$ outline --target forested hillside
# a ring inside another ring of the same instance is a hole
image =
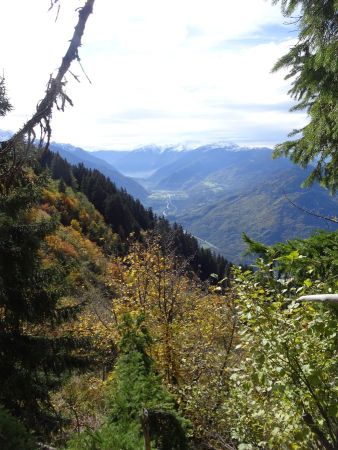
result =
[[[143,187],[131,178],[124,176],[111,165],[110,164],[106,164],[104,160],[97,158],[93,155],[77,147],[74,147],[68,144],[61,144],[53,143],[49,146],[51,150],[57,153],[65,159],[71,164],[77,165],[78,164],[83,163],[85,167],[98,170],[112,181],[119,189],[123,188],[134,197],[142,201],[147,197],[148,193]]]

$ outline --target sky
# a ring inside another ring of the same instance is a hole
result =
[[[89,17],[80,52],[82,64],[91,82],[87,80],[78,63],[73,63],[71,71],[80,77],[80,84],[71,75],[67,76],[67,92],[75,104],[62,112],[54,112],[52,140],[72,144],[87,149],[129,149],[148,144],[171,145],[182,143],[189,147],[218,142],[230,142],[246,146],[273,145],[284,140],[291,130],[306,124],[306,115],[302,113],[290,113],[289,109],[293,103],[287,93],[290,87],[290,80],[284,81],[285,72],[271,73],[272,66],[295,42],[297,31],[294,25],[286,24],[278,6],[272,6],[269,0],[95,0],[94,14]],[[16,131],[33,114],[36,104],[43,96],[49,76],[56,71],[66,50],[77,20],[76,8],[82,5],[85,0],[59,0],[61,8],[56,22],[57,8],[48,11],[50,0],[1,0],[0,73],[4,73],[9,94],[14,110],[4,118],[0,118],[0,129]]]

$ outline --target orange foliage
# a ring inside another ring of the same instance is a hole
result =
[[[60,200],[61,196],[62,195],[58,192],[50,189],[46,189],[46,187],[43,191],[43,202],[50,203],[48,204],[54,205]]]
[[[70,257],[75,259],[79,257],[78,253],[72,244],[66,241],[61,239],[59,236],[55,235],[50,235],[45,238],[45,240],[49,247],[59,256],[66,257]]]

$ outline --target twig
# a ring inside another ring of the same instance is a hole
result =
[[[85,71],[83,67],[80,59],[78,55],[77,58],[77,60],[80,67],[83,73],[87,79],[90,84],[92,84],[92,82],[89,77]]]
[[[338,224],[338,219],[334,217],[329,217],[318,214],[308,210],[300,206],[295,203],[289,198],[283,188],[283,194],[287,201],[295,207],[305,213],[324,220],[332,222],[336,224]]]

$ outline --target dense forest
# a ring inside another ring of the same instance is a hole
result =
[[[249,251],[257,256],[255,268],[237,267],[199,247],[196,240],[181,228],[155,215],[97,171],[71,165],[45,146],[35,146],[33,128],[39,124],[49,139],[51,112],[55,101],[64,95],[62,81],[71,61],[77,58],[82,34],[94,1],[87,0],[79,12],[79,23],[57,76],[50,81],[44,99],[38,104],[37,111],[18,133],[0,146],[0,448],[6,450],[66,449],[71,450],[173,450],[336,449],[338,445],[337,348],[337,316],[338,232],[319,232],[308,238],[267,246],[243,236]],[[285,16],[301,13],[299,43],[277,63],[276,68],[287,66],[294,77],[291,93],[308,112],[310,121],[298,138],[277,146],[276,155],[285,154],[301,165],[316,161],[307,183],[319,181],[334,194],[337,188],[337,62],[336,58],[338,21],[334,1],[282,1]],[[6,90],[5,79],[0,77],[0,118],[12,109]]]

